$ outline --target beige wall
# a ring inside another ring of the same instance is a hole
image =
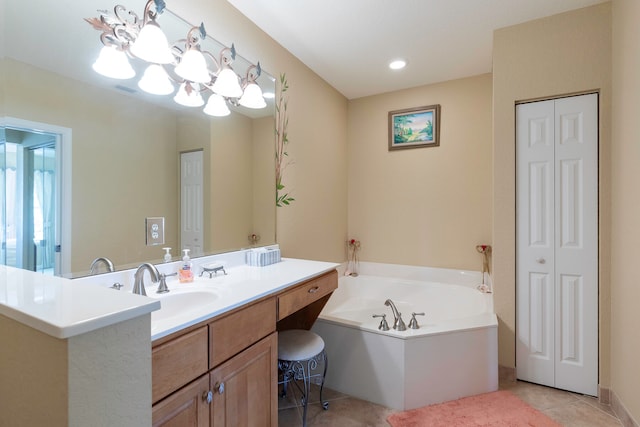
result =
[[[68,361],[68,349],[66,340],[60,340],[1,315],[0,316],[0,334],[2,341],[0,348],[0,397],[0,425],[6,426],[13,425],[34,426],[38,425],[65,426],[69,424],[69,407],[68,403],[69,387],[67,375]],[[32,410],[35,406],[39,410]]]
[[[517,101],[590,90],[600,90],[599,155],[600,281],[599,312],[600,318],[600,362],[599,379],[601,385],[608,386],[609,378],[610,268],[609,264],[610,254],[610,198],[611,66],[611,11],[610,2],[498,30],[494,32],[493,96],[494,149],[493,166],[494,211],[493,222],[495,306],[499,319],[499,364],[509,367],[515,367],[515,125],[515,105]]]
[[[247,235],[252,232],[253,208],[253,194],[252,187],[253,183],[252,152],[253,144],[251,119],[235,114],[217,120],[212,120],[211,125],[212,148],[210,154],[212,189],[210,198],[208,202],[211,212],[211,220],[209,226],[210,239],[221,245],[220,247],[230,249],[248,246]]]
[[[637,126],[640,115],[640,52],[638,48],[640,37],[640,3],[636,0],[613,0],[613,85],[612,184],[611,317],[611,385],[614,392],[636,421],[640,423],[640,370],[637,365],[640,352],[640,336],[637,329],[640,324],[640,312],[638,305],[640,298],[640,289],[636,265],[638,261],[638,243],[640,239],[640,193],[637,188],[640,181],[640,143],[637,137]]]
[[[483,75],[353,100],[349,105],[348,136],[348,199],[349,237],[361,240],[360,260],[364,261],[478,270],[482,267],[481,255],[474,249],[477,244],[490,244],[492,204],[491,177],[492,166],[491,149],[492,126],[491,115],[492,83],[490,74]],[[440,147],[388,151],[388,111],[433,104],[441,104]]]
[[[103,425],[137,427],[148,424],[151,419],[151,342],[150,331],[151,314],[139,317],[66,339],[58,339],[0,314],[0,335],[3,341],[0,349],[0,426],[27,426],[76,427]]]
[[[263,68],[276,77],[285,72],[289,84],[288,97],[289,126],[288,131],[290,144],[287,150],[292,163],[286,170],[283,183],[296,200],[291,206],[277,209],[277,240],[281,247],[284,256],[340,262],[345,260],[344,243],[347,237],[347,99],[339,93],[259,29],[225,0],[214,0],[209,2],[181,2],[171,5],[171,9],[192,23],[204,21],[212,37],[227,45],[234,43],[239,54],[253,62],[260,61]]]

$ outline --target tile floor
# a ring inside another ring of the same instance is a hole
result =
[[[510,390],[528,404],[544,413],[564,426],[589,427],[618,427],[622,426],[609,406],[599,404],[596,398],[576,394],[524,382],[500,383],[500,389]],[[323,398],[329,401],[329,409],[324,411],[319,402],[319,387],[313,386],[307,417],[308,427],[326,426],[337,427],[354,427],[358,426],[389,427],[386,419],[394,410],[348,396],[325,388]],[[302,412],[299,402],[294,396],[299,396],[298,389],[290,386],[288,396],[279,399],[279,427],[288,427],[301,426]]]

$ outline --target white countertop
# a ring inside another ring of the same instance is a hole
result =
[[[337,268],[339,264],[326,262],[284,258],[281,262],[264,267],[255,267],[244,265],[228,268],[226,276],[220,273],[210,279],[205,273],[205,277],[197,277],[195,283],[181,283],[176,279],[166,282],[171,292],[159,295],[155,293],[156,285],[146,287],[146,291],[150,298],[161,300],[172,295],[199,289],[211,290],[215,295],[215,300],[199,307],[178,313],[168,318],[162,318],[161,310],[152,314],[152,340],[160,338],[182,329],[213,317],[262,297],[275,293],[306,280]]]
[[[166,281],[171,292],[159,295],[155,293],[157,284],[146,286],[147,297],[132,294],[124,290],[118,291],[100,286],[57,277],[53,277],[0,265],[0,314],[57,338],[67,338],[120,322],[152,312],[151,331],[152,339],[157,339],[260,298],[274,293],[318,275],[335,269],[339,265],[334,263],[284,258],[282,262],[263,267],[240,265],[228,268],[227,275],[197,278],[194,283],[181,283],[174,277]],[[214,294],[214,299],[206,304],[199,304],[195,307],[177,311],[169,316],[161,314],[162,300],[199,289]]]
[[[68,279],[40,274],[25,270],[0,265],[0,314],[57,338],[67,338],[85,333],[149,313],[160,308],[159,301],[128,293],[122,293],[96,286],[84,286]]]

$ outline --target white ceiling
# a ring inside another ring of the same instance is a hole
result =
[[[235,7],[274,39],[349,99],[491,72],[493,30],[539,18],[603,2],[603,0],[277,0],[227,0]],[[387,65],[394,58],[405,58],[409,64],[402,71],[391,71]]]

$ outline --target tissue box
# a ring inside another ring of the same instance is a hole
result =
[[[246,253],[246,264],[252,266],[256,266],[263,267],[272,264],[277,263],[281,261],[281,256],[280,249],[270,248],[261,248],[257,249],[251,250]]]

